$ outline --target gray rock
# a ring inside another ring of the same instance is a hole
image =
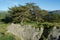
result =
[[[52,29],[48,37],[48,40],[60,40],[59,37],[60,39],[60,28],[54,27],[53,30]]]
[[[42,34],[44,29],[43,28],[42,26],[40,30],[39,29],[39,28],[32,27],[31,25],[26,25],[22,26],[19,24],[13,24],[13,23],[9,26],[8,26],[7,30],[9,31],[6,31],[12,33],[12,34],[17,36],[21,38],[21,40],[39,40]]]

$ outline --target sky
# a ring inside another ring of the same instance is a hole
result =
[[[25,3],[31,3],[29,2],[33,3],[37,3],[35,4],[37,5],[42,9],[51,11],[54,10],[60,10],[60,0],[0,0],[0,10],[4,10],[4,11],[8,10],[8,7],[12,7],[16,5],[20,5],[18,4],[23,5],[25,5]]]

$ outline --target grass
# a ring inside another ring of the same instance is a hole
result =
[[[35,22],[27,22],[29,23],[25,22],[24,21],[23,25],[31,25],[35,27],[42,27],[40,25],[46,24],[47,26],[48,27],[53,26],[60,27],[60,23],[55,23],[47,22],[43,22],[38,24]]]
[[[14,36],[10,34],[4,34],[0,33],[0,40],[15,40]]]
[[[8,25],[9,25],[11,24],[0,23],[0,40],[20,40],[19,37],[14,37],[14,35],[10,34],[6,34],[4,33],[8,30],[6,29]],[[42,24],[47,24],[48,26],[55,25],[59,27],[60,27],[60,23],[53,23],[45,22],[43,23],[39,23],[40,26],[40,24],[44,25]],[[32,25],[33,27],[37,27],[39,26],[35,23],[37,22],[26,23],[26,22],[22,25]],[[21,25],[21,24],[20,23],[20,25]],[[42,26],[41,25],[41,27],[42,27]]]
[[[10,33],[6,33],[7,29],[7,26],[11,24],[0,23],[0,40],[21,40],[19,38],[14,35],[13,35]]]
[[[1,23],[0,24],[0,32],[3,32],[8,31],[6,29],[9,24]]]

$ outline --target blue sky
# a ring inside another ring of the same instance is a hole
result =
[[[60,0],[0,0],[0,10],[8,10],[8,7],[12,7],[12,6],[20,4],[23,5],[26,3],[30,3],[31,2],[36,3],[36,5],[38,5],[41,9],[50,10],[50,11],[53,10],[60,10]]]

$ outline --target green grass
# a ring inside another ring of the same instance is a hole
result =
[[[6,33],[7,29],[7,27],[11,24],[0,23],[0,40],[20,40],[19,37],[15,37],[17,36],[10,34],[12,33]]]
[[[0,40],[15,40],[14,36],[10,34],[4,34],[0,33]]]
[[[7,31],[7,26],[11,24],[0,23],[0,40],[20,40],[19,37],[15,37],[14,35],[10,34],[7,33],[7,34],[5,32]],[[27,22],[23,23],[23,25],[32,25],[33,27],[42,27],[41,25],[43,25],[43,24],[47,24],[47,27],[51,26],[51,25],[56,25],[57,27],[60,27],[60,23],[49,23],[49,22],[39,23],[40,26],[38,26],[36,22],[27,23]],[[20,25],[22,25],[20,24]],[[42,24],[40,25],[40,24]]]
[[[51,26],[52,26],[55,27],[53,26],[60,27],[60,23],[55,23],[45,22],[37,24],[36,22],[27,22],[29,23],[25,22],[24,21],[23,25],[31,25],[35,27],[42,27],[40,26],[46,24],[48,28]]]
[[[12,34],[8,33],[6,33],[7,29],[7,26],[11,24],[0,23],[0,40],[15,40],[15,38]]]
[[[6,29],[9,24],[0,23],[0,32],[4,32],[8,29]]]

